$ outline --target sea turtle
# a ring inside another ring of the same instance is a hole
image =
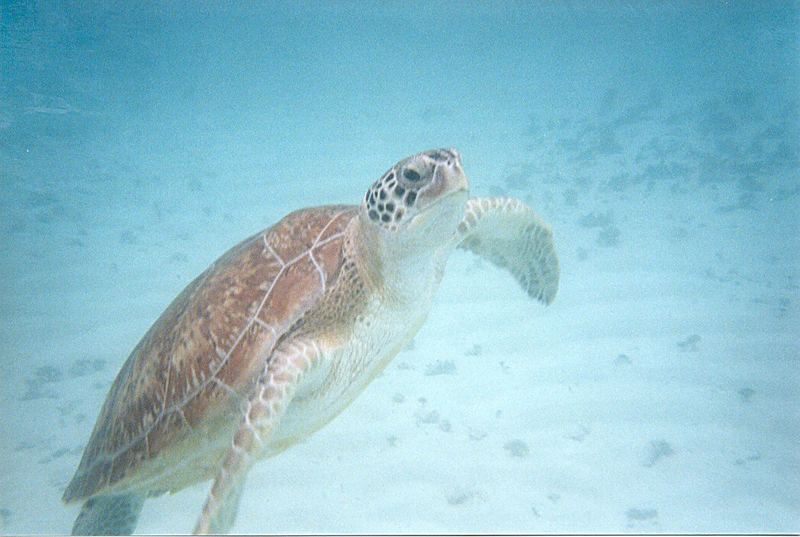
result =
[[[426,151],[400,161],[373,184],[359,206],[325,206],[299,210],[232,248],[189,284],[167,308],[133,350],[110,389],[80,463],[62,498],[66,503],[84,502],[72,531],[77,534],[132,533],[146,497],[179,490],[191,484],[210,479],[214,481],[195,528],[196,533],[225,532],[233,525],[246,473],[257,459],[277,454],[322,427],[342,411],[413,337],[427,316],[449,255],[457,247],[470,250],[509,270],[529,295],[549,305],[558,288],[559,267],[550,229],[526,205],[514,198],[468,198],[468,182],[456,149]]]

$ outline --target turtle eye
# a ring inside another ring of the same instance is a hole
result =
[[[420,180],[421,178],[420,174],[416,171],[410,168],[406,168],[403,173],[404,178],[410,181],[415,182]]]

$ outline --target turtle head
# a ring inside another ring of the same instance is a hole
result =
[[[465,204],[468,197],[468,181],[463,171],[459,153],[454,149],[440,149],[427,151],[407,158],[397,163],[372,185],[366,194],[361,207],[362,217],[392,242],[406,237],[425,243],[444,244],[455,231],[463,216]]]

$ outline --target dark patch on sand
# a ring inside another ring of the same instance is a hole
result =
[[[48,399],[58,399],[58,394],[52,389],[51,385],[64,379],[64,375],[62,371],[52,366],[44,366],[36,369],[32,378],[25,379],[26,387],[26,391],[19,400],[31,400],[47,398]]]
[[[615,358],[614,363],[614,365],[619,366],[629,365],[632,363],[630,358],[628,355],[624,354],[620,354]]]
[[[658,517],[658,512],[656,509],[640,508],[630,508],[626,513],[626,518],[630,521],[640,521],[653,520]]]
[[[503,446],[510,456],[519,458],[523,458],[528,456],[530,450],[526,442],[519,439],[515,439],[508,442]]]
[[[740,397],[741,401],[745,403],[749,403],[756,391],[748,387],[744,387],[740,389],[737,392]]]
[[[74,378],[86,376],[103,370],[106,364],[104,359],[79,359],[70,366],[67,372],[69,376]]]
[[[648,467],[653,467],[656,463],[664,458],[672,456],[675,452],[669,443],[664,440],[655,440],[650,443],[647,454],[643,463],[643,466]]]
[[[429,364],[426,367],[425,376],[452,375],[456,373],[456,367],[453,361],[445,361],[437,360],[435,363]]]
[[[700,336],[696,334],[692,334],[682,341],[677,343],[679,349],[683,352],[695,352],[698,350],[697,346],[701,340]]]
[[[616,226],[612,225],[605,227],[599,232],[596,240],[597,244],[603,247],[614,247],[619,244],[621,232]]]
[[[482,353],[482,346],[478,344],[474,344],[471,348],[466,351],[465,354],[467,356],[480,356]]]

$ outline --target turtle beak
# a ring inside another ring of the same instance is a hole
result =
[[[439,234],[432,229],[440,229],[444,232],[449,233],[454,229],[463,217],[465,207],[468,197],[469,182],[461,166],[460,154],[453,149],[433,151],[437,156],[430,184],[424,189],[420,191],[418,204],[419,212],[413,217],[413,221],[416,226],[427,227],[434,237]]]
[[[460,153],[454,148],[441,151],[448,154],[453,158],[448,158],[442,167],[444,168],[444,172],[448,177],[447,181],[451,184],[452,191],[469,191],[469,182],[463,170]]]
[[[434,173],[430,185],[420,193],[421,204],[434,204],[439,202],[444,198],[468,192],[469,182],[462,168],[460,155],[456,149],[444,149],[430,152],[436,155]]]

